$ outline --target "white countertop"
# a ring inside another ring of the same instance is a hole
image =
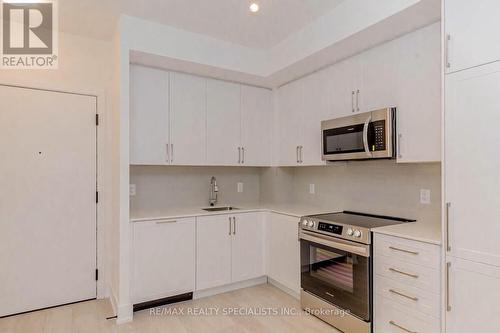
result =
[[[372,229],[373,232],[376,233],[399,237],[418,241],[437,245],[441,245],[441,226],[439,221],[419,221],[415,222],[381,227]]]
[[[309,205],[297,204],[251,205],[228,205],[220,204],[217,206],[234,206],[238,208],[237,210],[227,211],[208,212],[203,210],[203,207],[180,207],[163,211],[131,214],[130,222],[153,221],[151,220],[182,218],[217,215],[264,211],[297,217],[316,214],[327,213],[334,211],[342,211],[342,208],[327,210]],[[419,241],[432,244],[441,245],[441,227],[439,221],[418,221],[416,222],[408,223],[382,227],[372,229],[373,233],[378,233]]]

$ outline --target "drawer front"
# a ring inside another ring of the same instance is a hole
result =
[[[409,262],[398,260],[391,257],[387,257],[379,255],[374,256],[374,274],[381,276],[386,277],[407,286],[413,286],[417,288],[426,290],[433,293],[440,293],[440,277],[439,270],[409,263]]]
[[[439,319],[421,314],[411,313],[404,311],[398,303],[384,298],[385,297],[375,296],[374,313],[374,333],[440,333],[440,323]]]
[[[434,245],[385,235],[375,234],[374,237],[374,250],[375,254],[392,257],[397,259],[432,268],[436,268],[440,267],[440,246]]]
[[[432,293],[425,290],[419,289],[400,282],[395,281],[382,276],[376,275],[374,278],[374,288],[376,297],[383,297],[388,299],[407,308],[412,311],[418,311],[424,314],[439,318],[440,314],[439,306],[440,302],[440,295],[437,293]]]

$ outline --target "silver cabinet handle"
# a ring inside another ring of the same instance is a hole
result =
[[[413,331],[406,328],[402,326],[391,320],[390,322],[389,320],[389,324],[390,324],[402,330],[403,331],[410,333],[418,333],[417,331]]]
[[[418,278],[419,276],[415,274],[408,273],[397,269],[391,268],[389,268],[390,271],[396,273],[407,276],[414,278]]]
[[[242,153],[242,157],[241,162],[243,165],[245,162],[244,163],[245,159],[245,149],[243,146],[241,149]]]
[[[446,68],[451,68],[450,57],[449,55],[450,53],[449,45],[451,40],[451,35],[449,34],[447,34],[445,44],[446,42],[445,56]]]
[[[299,163],[303,163],[303,146],[299,146]]]
[[[446,310],[447,312],[451,311],[450,298],[450,274],[451,262],[447,262],[446,265],[445,287],[446,297],[445,295],[446,301]]]
[[[445,227],[445,238],[446,251],[449,252],[451,251],[450,239],[449,230],[449,218],[451,203],[447,201],[446,206]]]
[[[171,143],[170,156],[170,161],[173,162],[174,158],[174,147],[173,143]]]
[[[229,233],[227,234],[231,235],[231,217],[229,217]]]
[[[162,224],[175,223],[178,221],[176,220],[159,220],[154,222],[157,224]]]
[[[237,234],[236,233],[236,219],[237,218],[233,217],[233,235]]]
[[[402,134],[398,134],[397,150],[398,152],[398,158],[402,158],[401,150]]]
[[[355,112],[354,101],[355,92],[354,90],[350,93],[352,93],[351,96],[351,106],[353,114]]]
[[[409,296],[405,294],[395,290],[391,289],[389,289],[389,293],[390,292],[396,295],[409,299],[414,301],[418,301],[418,298],[417,297]]]
[[[403,249],[391,246],[389,246],[389,249],[396,251],[397,251],[410,254],[415,255],[419,255],[419,252],[416,252]]]
[[[238,147],[238,164],[241,164],[241,147]]]
[[[170,162],[170,158],[169,155],[170,157],[169,150],[169,145],[168,143],[164,146],[166,146],[166,161],[167,163]]]
[[[359,97],[360,91],[359,88],[356,92],[356,111],[360,112],[358,111],[360,111],[359,104]]]
[[[296,159],[297,163],[300,163],[299,154],[299,146],[296,146]]]

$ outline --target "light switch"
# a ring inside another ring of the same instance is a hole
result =
[[[315,194],[315,184],[309,184],[309,193],[311,194]]]
[[[237,191],[238,193],[242,193],[243,191],[243,184],[242,182],[238,182],[237,185]]]
[[[421,189],[420,192],[420,203],[423,204],[430,204],[431,202],[431,191],[428,189]]]
[[[129,195],[131,196],[135,196],[136,194],[136,185],[134,184],[130,184],[129,189]]]

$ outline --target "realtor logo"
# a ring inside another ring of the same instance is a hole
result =
[[[58,43],[57,24],[57,7],[54,0],[38,0],[33,2],[8,0],[4,0],[1,4],[2,33],[1,56],[1,60],[0,67],[4,69],[10,68],[16,69],[57,68],[57,47]]]

